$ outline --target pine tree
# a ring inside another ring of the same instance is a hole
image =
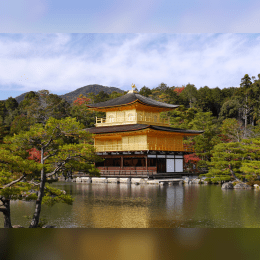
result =
[[[36,200],[35,211],[30,226],[34,228],[38,226],[41,210],[42,202],[50,204],[60,201],[68,203],[72,202],[71,197],[62,193],[62,192],[47,185],[46,182],[52,182],[51,178],[55,175],[71,169],[88,173],[91,175],[99,175],[98,171],[94,166],[94,162],[101,159],[94,154],[93,142],[90,134],[83,130],[83,126],[78,123],[75,118],[67,118],[59,120],[51,117],[47,120],[45,124],[36,124],[30,127],[30,130],[25,132],[23,131],[12,137],[4,137],[5,144],[2,145],[2,152],[0,158],[1,163],[9,167],[3,174],[2,187],[2,196],[6,198],[5,191],[9,191],[8,189],[13,180],[18,180],[20,186],[20,180],[25,180],[27,184],[33,184],[34,190],[37,190],[37,196],[32,196]],[[21,166],[25,164],[25,170],[33,172],[31,168],[27,169],[26,164],[36,166],[38,164],[41,170],[36,174],[32,174],[33,178],[29,178],[28,173],[23,171]],[[40,155],[40,163],[37,162],[28,151],[39,151]],[[8,162],[10,155],[17,155],[21,157],[21,160],[16,160],[18,164]],[[17,194],[16,189],[10,196]],[[21,161],[26,158],[28,160]]]

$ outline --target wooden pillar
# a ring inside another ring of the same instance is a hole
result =
[[[121,155],[121,170],[123,170],[123,155]]]
[[[156,171],[158,174],[158,169],[157,156],[157,152],[156,154]]]
[[[146,172],[148,169],[148,156],[147,154],[145,158],[146,166]]]

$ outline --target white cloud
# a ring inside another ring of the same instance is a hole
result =
[[[27,34],[25,35],[1,35],[0,40],[0,85],[2,90],[10,89],[25,91],[47,89],[54,93],[66,93],[89,84],[98,84],[117,87],[128,90],[133,82],[139,89],[145,85],[152,88],[163,82],[170,86],[180,86],[184,84],[193,83],[198,88],[206,85],[212,88],[217,86],[221,88],[235,86],[239,86],[241,78],[247,73],[252,76],[258,76],[260,60],[259,35],[233,34],[167,34],[93,35],[94,40],[69,34]]]

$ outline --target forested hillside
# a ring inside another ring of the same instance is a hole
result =
[[[96,95],[100,92],[102,91],[108,94],[110,94],[113,92],[125,93],[124,92],[124,91],[118,88],[112,87],[108,87],[96,84],[92,84],[94,85],[88,85],[77,89],[71,92],[67,93],[63,95],[57,95],[60,97],[63,99],[64,99],[70,103],[72,103],[80,94],[85,95],[89,95],[87,94],[92,93]],[[15,98],[18,103],[20,103],[24,98],[28,92],[27,92],[15,97]]]
[[[185,144],[194,148],[195,153],[185,156],[187,170],[191,172],[206,173],[209,178],[214,177],[214,180],[234,178],[256,178],[260,172],[259,157],[260,143],[259,139],[260,133],[260,73],[257,77],[246,75],[241,79],[240,88],[210,88],[206,86],[198,89],[192,84],[183,85],[182,87],[168,86],[164,83],[153,89],[144,86],[138,91],[142,95],[160,101],[172,104],[180,105],[177,109],[161,114],[161,118],[170,117],[171,127],[198,130],[204,130],[204,133],[192,139],[186,140]],[[119,90],[107,93],[103,90],[94,93],[95,85],[93,92],[82,94],[80,89],[62,96],[52,94],[45,90],[27,93],[19,104],[14,97],[0,102],[0,142],[3,142],[4,136],[18,134],[22,131],[28,131],[33,124],[46,122],[48,118],[62,119],[68,117],[73,117],[85,127],[94,127],[95,117],[103,117],[104,113],[93,112],[87,108],[86,104],[100,102],[115,98],[127,93]],[[66,95],[67,101],[63,99]]]

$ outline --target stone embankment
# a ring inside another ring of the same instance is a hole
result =
[[[78,177],[74,179],[70,180],[78,183],[118,183],[133,184],[137,185],[144,184],[163,185],[182,184],[209,184],[207,183],[209,182],[205,181],[206,177],[199,178],[194,176],[183,176],[182,178],[162,179],[158,179],[150,180],[147,178],[114,178],[110,177],[106,178],[102,177]],[[234,182],[222,182],[218,184],[222,184],[221,189],[253,189],[251,188],[259,189],[259,185],[255,184],[253,187],[245,183],[241,182],[237,182],[233,181]]]
[[[183,183],[183,179],[179,178],[168,179],[164,179],[148,180],[148,178],[111,178],[93,177],[77,177],[75,180],[75,182],[80,183],[116,183],[133,184],[137,185],[144,184],[163,185],[171,185],[174,183],[182,184]]]

